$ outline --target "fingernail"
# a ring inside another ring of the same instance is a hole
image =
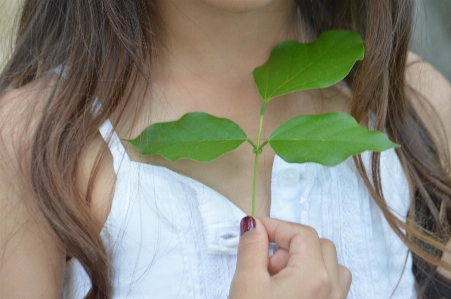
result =
[[[251,231],[255,228],[256,224],[256,222],[254,218],[250,216],[247,216],[243,218],[240,223],[240,236],[249,231]]]

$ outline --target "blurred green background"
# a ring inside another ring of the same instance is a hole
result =
[[[433,65],[451,81],[451,0],[417,0],[416,11],[416,18],[414,36],[411,48],[412,51],[418,54]],[[0,0],[0,69],[3,64],[9,50],[12,33],[12,28],[18,8],[22,0]]]
[[[12,29],[14,22],[15,15],[17,14],[18,7],[20,6],[21,0],[0,0],[0,70],[3,65],[5,58],[10,49],[12,33]]]
[[[417,0],[416,11],[416,18],[414,36],[411,46],[411,50],[424,58],[437,68],[451,82],[451,0]]]

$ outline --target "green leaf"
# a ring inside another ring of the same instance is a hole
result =
[[[265,102],[269,102],[272,98],[297,91],[318,88],[325,88],[333,85],[344,79],[349,73],[352,67],[357,60],[362,60],[364,55],[364,46],[363,41],[359,34],[354,32],[338,30],[324,32],[316,41],[309,44],[302,44],[296,41],[292,40],[284,42],[276,46],[271,53],[269,60],[262,66],[255,69],[253,73],[254,79],[258,87],[259,92]]]
[[[392,142],[382,133],[378,131],[371,131],[359,125],[354,118],[349,115],[344,113],[335,112],[321,115],[304,115],[293,118],[284,123],[273,132],[268,139],[271,146],[280,157],[287,162],[292,163],[296,163],[315,162],[327,166],[334,166],[346,160],[349,156],[361,153],[365,151],[374,151],[378,152],[386,150],[390,148],[396,148],[400,146]]]
[[[218,118],[206,113],[195,112],[186,114],[177,121],[162,123],[157,123],[148,127],[135,139],[127,141],[134,145],[139,152],[144,155],[154,155],[158,154],[163,156],[170,161],[174,161],[182,158],[186,158],[201,162],[208,162],[218,158],[225,153],[232,151],[239,147],[247,138],[246,134],[237,124],[230,120],[223,118]]]

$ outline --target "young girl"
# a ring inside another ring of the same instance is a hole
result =
[[[449,124],[451,87],[435,70],[407,51],[412,21],[413,0],[24,0],[15,48],[0,78],[0,298],[376,298],[451,298],[449,248],[451,212],[451,185],[448,147],[451,131]],[[252,77],[252,70],[266,61],[273,46],[289,38],[308,43],[330,28],[359,31],[365,41],[365,59],[356,65],[344,81],[329,89],[298,92],[273,100],[268,107],[263,137],[267,137],[278,125],[299,114],[315,114],[337,111],[351,113],[362,125],[384,131],[390,139],[403,147],[378,154],[365,153],[333,168],[310,164],[287,164],[266,147],[259,163],[257,219],[243,217],[250,212],[253,155],[246,145],[210,164],[184,160],[169,162],[159,156],[143,157],[121,139],[135,138],[149,124],[179,119],[186,112],[200,111],[235,120],[252,138],[256,138],[261,100]],[[279,247],[268,260],[269,242],[275,242]]]

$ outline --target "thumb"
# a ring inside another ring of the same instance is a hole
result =
[[[269,246],[268,235],[264,226],[260,220],[247,216],[242,219],[240,225],[242,234],[238,248],[237,265],[236,271],[251,271],[255,270],[268,272],[269,255],[268,252]]]

